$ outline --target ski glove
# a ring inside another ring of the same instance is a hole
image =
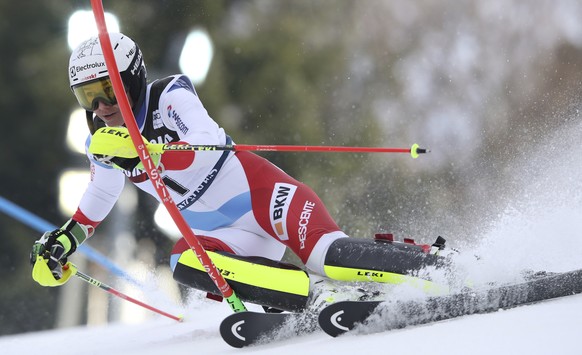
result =
[[[97,161],[113,167],[119,169],[130,171],[136,168],[144,171],[144,167],[139,158],[138,153],[133,143],[128,130],[126,127],[102,127],[93,134],[89,147],[89,151]],[[155,166],[158,166],[161,158],[161,151],[156,154],[152,154],[151,157]],[[142,136],[143,144],[147,147],[149,143],[146,138]]]
[[[78,246],[91,234],[92,228],[79,223],[71,219],[60,228],[53,231],[44,233],[41,238],[34,243],[30,255],[30,261],[33,268],[32,276],[35,281],[44,286],[58,286],[64,284],[72,274],[67,268],[63,268],[64,265],[69,266],[73,264],[67,263],[67,257],[74,253]]]
[[[145,170],[145,168],[139,157],[131,158],[124,158],[111,156],[107,156],[98,154],[93,154],[94,159],[99,162],[117,169],[128,171],[135,169]],[[151,158],[155,166],[158,167],[160,163],[161,159],[161,154],[152,154]]]
[[[92,154],[96,161],[120,170],[132,171],[140,163],[140,159],[138,157],[132,158],[123,158],[112,156],[108,156],[97,154]]]

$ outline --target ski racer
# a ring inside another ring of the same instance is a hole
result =
[[[398,283],[428,265],[441,266],[444,259],[414,245],[401,245],[383,241],[350,238],[334,222],[320,198],[307,186],[299,182],[265,159],[250,152],[165,152],[158,161],[160,174],[179,210],[227,281],[242,300],[281,310],[299,310],[307,307],[316,292],[314,284],[322,280],[369,281]],[[184,75],[174,75],[148,83],[143,55],[136,43],[125,35],[113,32],[110,36],[118,68],[141,135],[149,142],[218,145],[231,144],[232,140],[208,114],[190,80]],[[63,285],[71,276],[63,272],[62,266],[81,244],[91,237],[98,226],[106,217],[119,197],[126,179],[147,193],[159,198],[138,158],[124,158],[106,155],[87,148],[87,155],[90,161],[91,180],[73,216],[58,229],[45,233],[34,244],[30,255],[34,279],[43,286]],[[69,65],[70,87],[80,106],[86,110],[90,134],[86,146],[99,145],[107,134],[115,134],[124,123],[108,74],[98,36],[83,42],[71,53]],[[174,245],[170,261],[174,279],[185,285],[219,296],[219,292],[183,238]],[[281,262],[287,247],[304,263],[304,269]]]

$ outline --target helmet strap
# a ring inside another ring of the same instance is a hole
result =
[[[96,130],[95,125],[93,121],[93,113],[90,111],[86,111],[86,121],[91,135],[93,135],[94,134]]]
[[[93,135],[94,134],[96,130],[105,126],[104,122],[98,117],[96,115],[95,118],[93,112],[89,111],[86,111],[86,121],[91,135]]]

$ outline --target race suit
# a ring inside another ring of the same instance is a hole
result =
[[[259,256],[278,261],[282,259],[286,247],[290,248],[310,270],[323,275],[324,256],[330,244],[336,239],[347,237],[339,228],[330,216],[323,203],[310,188],[294,179],[265,159],[249,152],[233,152],[199,151],[195,152],[167,152],[163,154],[159,167],[160,174],[172,198],[188,224],[206,249],[228,252],[243,256]],[[176,142],[200,145],[228,145],[232,141],[206,111],[189,79],[182,75],[176,75],[148,84],[146,99],[136,115],[136,121],[142,136],[152,143],[165,143]],[[108,214],[122,191],[126,177],[140,189],[160,200],[145,171],[139,169],[123,170],[104,163],[86,150],[91,163],[91,181],[81,200],[77,211],[73,217],[78,222],[96,227]],[[178,249],[187,247],[182,239],[177,244]],[[91,137],[87,141],[88,148]]]

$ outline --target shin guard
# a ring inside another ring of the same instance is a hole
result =
[[[448,266],[447,260],[442,257],[426,253],[419,246],[400,243],[389,243],[381,241],[350,238],[342,238],[335,241],[330,245],[325,258],[324,270],[327,276],[333,279],[347,281],[370,281],[397,284],[407,283],[429,292],[439,293],[446,290],[430,281],[417,278],[418,271],[425,267],[430,266],[439,268]]]
[[[306,272],[292,265],[278,262],[260,257],[244,257],[222,252],[209,252],[208,254],[219,271],[241,300],[260,305],[286,311],[300,311],[306,307],[309,291],[309,278]],[[181,254],[174,267],[173,278],[178,282],[184,285],[219,296],[219,291],[202,266],[192,251],[188,249]]]

